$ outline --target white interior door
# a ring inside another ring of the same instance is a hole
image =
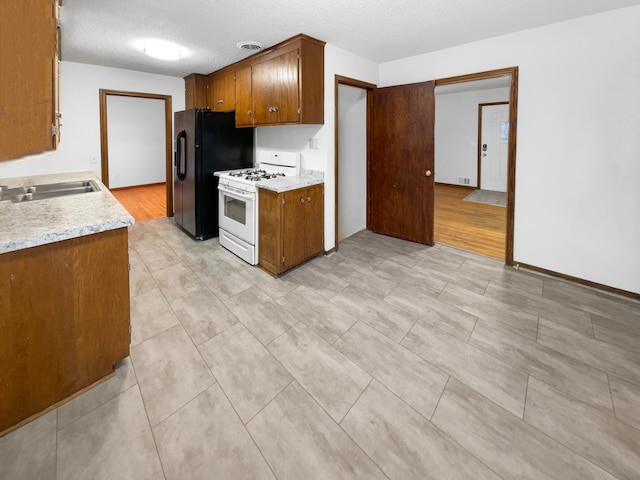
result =
[[[485,190],[507,192],[507,171],[508,163],[509,103],[493,105],[482,105],[481,124],[481,156],[480,189]]]

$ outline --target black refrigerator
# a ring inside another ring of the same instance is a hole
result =
[[[208,109],[190,109],[174,113],[174,129],[175,137],[174,150],[173,199],[175,224],[195,239],[202,240],[218,236],[218,177],[214,176],[215,171],[249,168],[253,166],[254,148],[254,128],[235,128],[235,112],[214,112]]]

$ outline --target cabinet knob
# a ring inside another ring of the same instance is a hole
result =
[[[247,111],[247,115],[251,116],[252,114],[252,110],[250,109],[248,110]]]
[[[307,197],[307,201],[308,203],[311,202],[311,197]]]
[[[304,197],[303,199],[302,197],[300,200],[301,203],[304,203],[305,201]]]
[[[222,104],[224,102],[222,101],[224,100],[221,99],[217,100],[217,102],[218,104]]]

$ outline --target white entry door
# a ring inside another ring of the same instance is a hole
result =
[[[481,162],[480,179],[480,189],[507,192],[507,177],[509,134],[509,103],[493,105],[481,105],[481,141],[480,158]]]

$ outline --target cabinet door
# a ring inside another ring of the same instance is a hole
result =
[[[324,238],[324,212],[323,189],[323,185],[319,184],[307,188],[305,192],[305,203],[306,207],[305,216],[305,259],[323,252]]]
[[[292,50],[281,55],[254,65],[252,71],[252,89],[255,124],[268,124],[291,123],[299,122],[299,50]]]
[[[184,78],[185,82],[185,109],[198,108],[206,108],[207,104],[207,95],[208,79],[206,75],[192,74]]]
[[[254,120],[252,109],[252,70],[251,65],[248,65],[235,71],[236,81],[235,79],[236,123],[236,127],[247,126],[253,126]]]
[[[52,126],[56,124],[54,109],[55,88],[57,84],[54,80],[56,73],[54,65],[57,32],[55,20],[57,13],[57,0],[33,0],[28,2],[20,1],[2,2],[2,15],[0,25],[0,160],[10,159],[55,148],[56,142]]]
[[[259,264],[268,271],[276,275],[282,273],[282,236],[281,238],[282,230],[281,217],[282,205],[280,195],[275,192],[263,189],[258,189],[258,198],[259,204],[258,215],[259,219],[258,232],[258,242]]]
[[[281,194],[284,199],[283,212],[283,254],[284,258],[283,267],[283,271],[290,269],[304,261],[306,259],[305,246],[305,237],[304,233],[306,204],[305,189],[296,189]]]
[[[129,355],[130,329],[128,233],[126,227],[2,254],[0,262],[0,379],[2,390],[0,397],[0,433],[29,417],[43,411],[113,372],[113,364]]]
[[[220,112],[233,111],[235,108],[235,75],[233,71],[212,76],[212,81],[210,82],[208,107],[215,111]]]

